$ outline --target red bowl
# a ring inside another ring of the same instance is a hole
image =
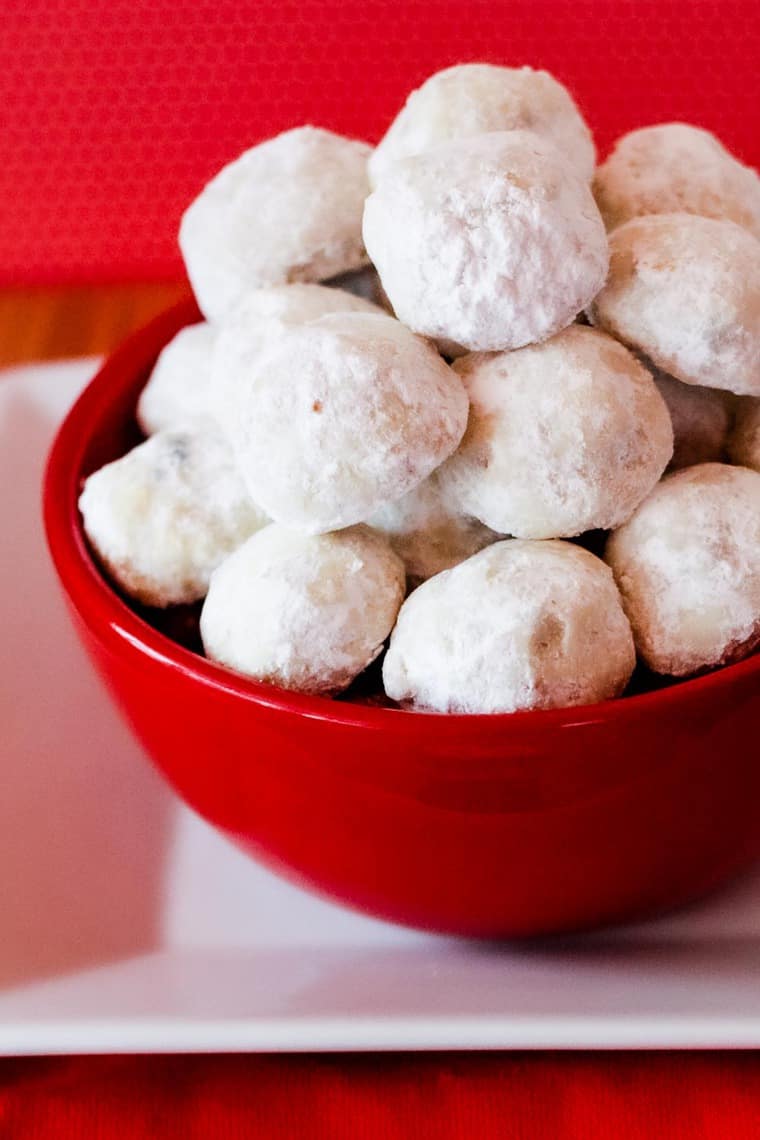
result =
[[[159,317],[112,356],[73,407],[54,442],[46,474],[44,504],[48,543],[83,645],[154,762],[191,806],[256,857],[299,882],[372,914],[430,930],[482,937],[521,936],[576,929],[642,917],[697,897],[760,855],[760,762],[756,738],[760,719],[760,657],[668,688],[593,706],[496,716],[445,716],[363,706],[304,696],[251,682],[184,649],[143,621],[113,590],[88,551],[76,505],[83,476],[124,452],[136,439],[133,414],[137,396],[161,347],[184,325],[199,318],[187,301]]]

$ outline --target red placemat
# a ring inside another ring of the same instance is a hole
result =
[[[760,57],[760,5],[750,0],[349,0],[4,0],[0,36],[0,283],[176,277],[182,273],[175,238],[181,210],[220,166],[263,137],[307,120],[375,141],[411,87],[435,69],[464,60],[480,60],[547,67],[571,87],[594,128],[602,152],[618,134],[634,126],[663,119],[687,118],[716,131],[745,160],[759,163],[757,62]]]
[[[632,1140],[636,1138],[678,1140],[755,1140],[760,1132],[760,1058],[754,1054],[580,1054],[396,1056],[92,1058],[12,1061],[0,1063],[0,1136],[23,1140],[187,1140],[281,1138],[376,1140],[435,1137],[439,1140],[565,1140]]]

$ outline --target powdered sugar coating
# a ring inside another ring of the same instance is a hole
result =
[[[742,164],[708,131],[687,124],[675,122],[642,128],[628,133],[618,140],[612,153],[598,169],[594,179],[594,195],[609,230],[637,216],[677,212],[731,220],[747,229],[760,239],[760,179],[756,171]]]
[[[732,463],[760,471],[760,399],[749,397],[742,397],[736,401],[734,423],[728,441],[728,454]]]
[[[146,435],[188,424],[202,424],[211,418],[210,400],[211,364],[218,330],[206,321],[182,328],[160,353],[149,379],[138,400],[136,414],[139,425]]]
[[[375,659],[393,625],[404,594],[404,566],[382,538],[363,527],[317,536],[306,536],[273,524],[260,531],[228,558],[213,575],[201,617],[201,633],[207,657],[256,679],[306,693],[329,694],[342,690]]]
[[[608,266],[607,236],[588,185],[569,168],[552,145],[529,132],[494,133],[443,145],[394,165],[365,204],[363,231],[366,247],[397,316],[416,332],[470,350],[512,349],[545,339],[570,323],[602,286]]]
[[[452,501],[493,529],[522,538],[571,537],[593,529],[605,529],[621,524],[656,484],[672,455],[673,439],[669,413],[648,371],[621,345],[600,331],[575,324],[545,343],[508,353],[467,355],[456,362],[454,369],[463,381],[471,402],[468,427],[458,450],[441,468],[438,476]]]
[[[384,535],[405,564],[408,581],[415,585],[444,570],[452,567],[491,543],[502,537],[471,516],[465,515],[453,507],[440,485],[436,471],[396,502],[383,506],[367,520],[370,526]]]
[[[746,230],[732,222],[679,213],[639,217],[615,229],[610,236],[611,261],[607,282],[590,307],[591,320],[649,357],[660,368],[681,381],[749,395],[760,394],[760,242]]]
[[[213,359],[219,337],[246,337],[253,348],[290,325],[304,323],[331,312],[367,312],[382,313],[383,309],[360,296],[336,288],[313,284],[291,284],[261,288],[247,293],[220,325],[203,322],[183,328],[163,349],[139,398],[136,413],[139,425],[146,435],[188,424],[201,424],[215,418],[212,408],[215,401],[211,391]]]
[[[340,288],[314,283],[293,283],[266,287],[248,292],[224,323],[225,328],[234,322],[240,325],[261,323],[263,328],[270,321],[275,332],[287,325],[303,324],[329,314],[343,312],[363,312],[383,315],[385,310],[365,297]]]
[[[245,341],[221,340],[215,362],[222,399],[217,411],[231,440],[251,494],[274,520],[311,534],[335,530],[366,519],[383,504],[396,501],[427,477],[457,446],[467,423],[467,397],[459,379],[431,346],[388,315],[341,313],[326,316],[303,326],[287,329],[258,352]]]
[[[459,565],[432,578],[413,592],[402,606],[383,665],[383,681],[389,697],[441,712],[495,713],[586,704],[620,695],[635,666],[633,639],[611,573],[600,560],[581,548],[561,541],[539,542],[508,540],[490,546]]]
[[[183,214],[179,238],[186,268],[201,310],[209,320],[221,320],[250,289],[287,282],[319,281],[360,267],[368,262],[360,234],[363,203],[369,190],[366,165],[371,148],[362,142],[347,139],[318,128],[306,126],[287,131],[250,149],[216,175]]]
[[[590,131],[568,91],[547,72],[526,67],[512,68],[480,63],[469,63],[448,68],[433,75],[411,94],[369,160],[370,181],[374,187],[400,159],[423,153],[442,143],[469,138],[483,133],[513,130],[530,130],[552,142],[569,160],[582,178],[589,181],[594,171],[595,150]]]
[[[760,642],[760,473],[721,464],[705,464],[679,471],[665,478],[626,524],[609,538],[605,558],[613,570],[634,632],[638,651],[650,668],[659,673],[684,676],[746,657]]]
[[[225,376],[224,363],[228,358],[253,360],[269,341],[275,340],[291,327],[305,324],[332,313],[351,312],[371,313],[384,315],[384,310],[366,299],[339,289],[316,284],[295,283],[252,290],[237,304],[219,327],[214,359],[213,382],[217,390],[213,398],[214,407],[227,398],[224,394],[225,383],[234,383],[234,377]]]
[[[148,605],[158,607],[194,602],[205,595],[212,570],[232,551],[269,520],[250,498],[232,460],[229,447],[218,431],[206,426],[159,432],[121,458],[90,475],[78,500],[86,534],[105,568],[126,593]]]
[[[729,406],[730,397],[725,393],[712,388],[685,384],[668,375],[654,365],[650,365],[655,383],[668,408],[673,426],[674,448],[669,468],[674,470],[703,463],[723,460],[731,417]]]

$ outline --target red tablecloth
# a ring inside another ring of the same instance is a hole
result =
[[[0,1138],[17,1140],[216,1140],[349,1138],[359,1140],[401,1138],[449,1140],[564,1140],[567,1136],[583,1140],[715,1140],[756,1140],[760,1133],[760,1057],[754,1053],[628,1054],[562,1054],[532,1054],[344,1056],[246,1056],[41,1059],[0,1062]]]

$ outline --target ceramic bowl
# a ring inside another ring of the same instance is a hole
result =
[[[80,637],[102,678],[153,761],[188,804],[256,858],[308,887],[374,915],[433,931],[501,938],[574,930],[648,916],[697,897],[760,856],[760,657],[666,688],[587,707],[491,716],[424,714],[299,695],[247,680],[192,653],[153,628],[123,600],[96,565],[84,537],[76,501],[84,477],[137,442],[134,412],[137,397],[162,346],[184,325],[200,318],[191,301],[170,310],[131,338],[108,360],[66,417],[52,449],[43,492],[48,543]]]

